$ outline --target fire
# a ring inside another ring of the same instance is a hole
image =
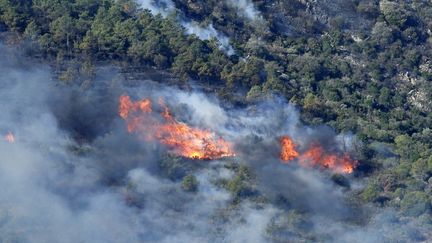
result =
[[[349,155],[345,153],[342,155],[334,153],[327,153],[321,145],[314,145],[303,153],[299,154],[296,150],[297,145],[292,141],[292,139],[284,135],[281,139],[281,151],[280,158],[284,163],[288,163],[293,160],[297,159],[298,163],[303,166],[308,167],[318,167],[327,168],[340,173],[352,173],[357,164],[357,161],[351,159]]]
[[[133,102],[129,96],[124,95],[120,97],[119,114],[126,122],[128,132],[134,132],[147,141],[158,141],[170,148],[172,152],[178,155],[194,159],[216,159],[235,155],[231,144],[211,131],[191,127],[184,123],[176,121],[171,114],[163,99],[159,99],[159,105],[163,110],[160,115],[154,112],[152,108],[152,102],[149,98]]]
[[[298,157],[299,155],[299,154],[296,150],[296,146],[297,146],[288,136],[284,136],[280,139],[281,147],[281,152],[280,157],[282,161],[287,162],[292,160]]]
[[[4,137],[5,140],[10,143],[14,143],[15,141],[15,137],[12,132],[8,132]]]

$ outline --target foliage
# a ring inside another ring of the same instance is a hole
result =
[[[82,75],[91,82],[93,62],[120,62],[139,67],[151,67],[172,72],[181,79],[179,85],[192,78],[202,85],[218,88],[222,98],[242,104],[255,102],[271,94],[279,95],[300,106],[303,121],[309,124],[328,124],[340,131],[351,131],[357,134],[364,144],[381,143],[393,148],[398,157],[378,158],[374,152],[362,151],[359,172],[370,174],[369,183],[360,195],[365,202],[375,202],[385,195],[391,205],[397,205],[410,216],[427,211],[429,199],[424,195],[431,186],[432,164],[432,132],[432,105],[430,101],[432,76],[432,4],[428,1],[373,1],[367,0],[345,1],[343,6],[335,5],[337,1],[330,1],[336,9],[321,7],[329,1],[275,1],[271,5],[261,1],[254,1],[263,16],[260,21],[250,21],[224,1],[197,1],[175,0],[175,4],[185,15],[179,16],[177,12],[165,18],[160,15],[154,16],[147,10],[140,9],[133,0],[0,0],[0,28],[20,34],[34,49],[31,53],[54,60],[60,78],[65,84],[73,83]],[[230,57],[220,49],[216,40],[202,40],[186,34],[186,30],[178,22],[182,17],[205,23],[212,23],[217,30],[230,38],[236,54]],[[251,194],[251,174],[245,169],[239,169],[235,177],[225,185],[228,190],[239,197]],[[193,188],[194,180],[186,175],[187,168],[178,158],[163,160],[161,165],[171,179],[184,178],[187,188]],[[79,66],[63,67],[73,59]],[[344,180],[335,177],[335,182],[344,184]],[[314,9],[326,9],[324,15]],[[290,23],[289,29],[282,23]],[[307,4],[317,4],[311,8]]]
[[[420,192],[409,192],[404,195],[404,197],[401,202],[401,209],[403,213],[409,216],[418,216],[424,213],[428,210],[430,210],[430,197],[426,193]]]
[[[181,185],[183,190],[190,192],[194,192],[197,191],[198,187],[198,181],[194,175],[188,175],[183,178],[182,183]]]

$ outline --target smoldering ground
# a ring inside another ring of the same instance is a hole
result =
[[[311,240],[326,241],[363,240],[364,235],[371,236],[365,240],[373,243],[377,239],[387,239],[380,232],[391,234],[395,231],[423,233],[413,222],[401,222],[378,213],[359,222],[352,220],[369,209],[347,203],[346,199],[349,189],[336,185],[331,179],[329,172],[281,164],[278,155],[278,136],[289,135],[306,145],[314,138],[337,150],[344,149],[337,134],[329,128],[310,128],[301,124],[298,113],[294,107],[280,100],[267,102],[249,109],[225,109],[216,97],[198,92],[188,92],[147,81],[133,87],[123,85],[122,78],[109,68],[100,68],[94,82],[84,90],[80,85],[65,86],[54,78],[49,67],[28,59],[19,52],[2,46],[4,57],[0,62],[1,79],[0,102],[2,113],[0,120],[0,133],[12,132],[17,140],[13,143],[0,141],[0,181],[2,185],[0,196],[0,239],[4,242],[251,242]],[[218,161],[197,161],[167,155],[169,150],[156,142],[144,141],[126,131],[125,125],[117,113],[119,96],[125,92],[136,99],[149,97],[155,100],[163,96],[177,119],[191,125],[212,130],[234,143],[238,157]],[[251,169],[254,179],[250,189],[238,201],[236,180],[242,177],[231,164],[244,164]],[[198,182],[195,193],[182,190],[181,179],[188,174],[193,174]],[[347,180],[354,184],[357,179],[348,175]]]

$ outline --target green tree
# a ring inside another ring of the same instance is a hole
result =
[[[404,214],[410,216],[416,217],[430,210],[430,198],[427,193],[415,191],[417,192],[407,192],[404,196],[400,204],[401,209]]]
[[[183,190],[190,192],[196,192],[198,188],[199,183],[198,182],[198,181],[194,175],[188,175],[183,178],[181,186]]]
[[[74,21],[70,16],[66,15],[64,15],[54,20],[50,25],[50,31],[52,34],[53,41],[55,42],[59,49],[65,49],[69,52],[71,51],[72,45],[74,43],[71,43],[74,39],[76,32]]]
[[[23,0],[0,0],[0,23],[2,22],[6,24],[11,30],[20,32],[24,31],[28,23],[31,18],[30,17],[32,13],[31,8],[31,1]]]
[[[370,183],[361,194],[362,199],[366,202],[374,202],[379,198],[381,190],[380,190],[379,186],[374,183]]]
[[[419,155],[416,144],[415,143],[412,139],[412,138],[407,135],[400,135],[395,138],[396,152],[403,158],[414,160],[418,159]]]
[[[41,31],[39,27],[35,22],[36,21],[31,21],[27,26],[24,32],[24,36],[29,39],[34,41],[38,39],[41,33]]]

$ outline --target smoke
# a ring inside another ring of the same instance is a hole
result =
[[[184,103],[186,103],[191,110],[190,116],[188,120],[194,121],[192,124],[203,127],[207,127],[212,130],[217,130],[223,126],[228,123],[228,115],[225,111],[220,105],[215,97],[211,98],[207,95],[207,96],[202,93],[186,93],[182,92],[177,94],[179,100],[180,100]]]
[[[59,129],[58,122],[55,116],[48,108],[50,96],[58,91],[50,79],[50,73],[47,67],[38,66],[33,63],[26,63],[23,57],[1,46],[2,53],[5,53],[1,62],[0,71],[5,74],[1,78],[0,104],[3,114],[0,120],[0,130],[9,129],[16,135],[16,143],[0,143],[0,152],[1,182],[4,187],[0,196],[0,216],[2,224],[0,238],[2,242],[75,242],[79,241],[108,242],[115,242],[119,237],[131,242],[137,241],[131,231],[136,230],[136,226],[129,220],[134,216],[133,210],[121,204],[121,198],[115,191],[108,188],[104,190],[98,186],[98,172],[85,166],[86,160],[73,155],[67,148],[75,145],[66,131]]]
[[[329,127],[323,126],[312,127],[302,124],[298,110],[292,105],[287,103],[282,99],[273,99],[245,109],[232,109],[222,108],[222,104],[216,99],[199,92],[185,92],[168,87],[160,86],[151,94],[165,97],[176,118],[187,123],[200,127],[209,128],[235,143],[237,156],[236,161],[244,164],[253,169],[259,183],[256,188],[260,195],[270,201],[262,210],[251,214],[247,209],[241,209],[243,222],[255,222],[239,227],[244,230],[251,230],[260,234],[253,236],[258,242],[279,240],[279,234],[283,235],[282,241],[288,239],[294,241],[303,240],[309,236],[323,237],[324,242],[365,242],[392,241],[400,239],[411,241],[424,238],[430,228],[415,220],[400,220],[395,212],[381,211],[372,207],[362,205],[349,199],[355,192],[364,186],[362,180],[351,175],[345,177],[349,184],[341,187],[334,181],[330,171],[299,167],[295,163],[287,165],[280,163],[278,138],[283,135],[289,135],[302,146],[307,147],[315,143],[319,143],[330,152],[348,153],[355,157],[360,143],[352,133],[339,134]],[[290,232],[273,230],[272,225],[276,220],[287,221],[287,225],[281,225],[282,228],[289,228]],[[300,212],[298,225],[292,226],[292,222],[296,217],[287,212]],[[239,235],[234,231],[229,231],[229,235]],[[265,226],[255,221],[266,222]]]
[[[175,11],[175,7],[173,2],[170,0],[137,0],[138,3],[145,9],[146,9],[150,10],[153,15],[161,14],[162,16],[166,17],[170,14]]]
[[[224,189],[215,185],[216,180],[229,179],[234,175],[220,162],[195,162],[179,160],[169,172],[178,171],[195,175],[199,184],[195,193],[186,192],[181,189],[181,181],[175,176],[171,178],[160,168],[171,162],[173,158],[163,156],[163,148],[153,143],[145,143],[126,133],[122,121],[109,115],[118,109],[109,102],[101,102],[105,100],[118,101],[118,88],[114,81],[98,80],[91,90],[83,90],[78,87],[63,87],[52,79],[51,70],[45,66],[39,66],[19,54],[2,46],[1,51],[5,54],[0,64],[0,71],[6,75],[1,76],[0,105],[3,114],[0,120],[0,131],[12,131],[16,137],[15,143],[0,141],[0,181],[4,187],[0,196],[0,241],[6,242],[184,242],[237,241],[235,237],[253,241],[245,232],[256,228],[255,220],[260,219],[264,228],[267,209],[247,207],[235,210],[239,217],[244,214],[246,221],[217,220],[231,204],[232,196]],[[98,113],[109,113],[98,119]],[[98,124],[100,118],[109,120]],[[231,227],[238,229],[231,234]],[[198,99],[192,95],[190,100]],[[94,117],[89,116],[94,111]]]
[[[232,0],[227,2],[234,7],[239,11],[241,16],[244,16],[252,20],[256,20],[260,18],[261,18],[259,11],[255,8],[254,4],[249,0]]]
[[[301,168],[295,164],[282,164],[279,158],[278,136],[288,135],[306,146],[316,140],[324,144],[326,149],[352,151],[356,140],[354,135],[339,135],[328,127],[309,127],[302,124],[297,109],[283,100],[274,100],[244,109],[227,108],[213,96],[198,91],[188,92],[148,81],[133,87],[125,86],[113,68],[98,68],[97,78],[87,90],[78,86],[63,86],[54,78],[49,67],[41,65],[6,47],[0,46],[3,56],[0,64],[0,109],[0,133],[12,132],[15,136],[15,142],[0,141],[0,182],[3,188],[0,194],[0,242],[259,242],[310,241],[336,242],[353,241],[371,242],[391,240],[394,235],[412,241],[427,232],[414,221],[400,219],[392,212],[382,212],[347,201],[351,189],[336,185],[332,180],[330,171],[311,168]],[[163,96],[177,121],[193,126],[212,130],[235,144],[237,157],[218,161],[196,161],[170,155],[165,147],[153,141],[144,141],[126,131],[124,122],[117,114],[119,96],[125,92],[135,98],[149,97],[155,100]],[[195,191],[183,190],[182,179],[187,175],[192,175],[197,182]],[[246,177],[234,168],[240,164],[251,168],[251,179],[243,184],[238,178]],[[363,186],[354,176],[350,175],[345,179],[357,187]]]
[[[229,55],[231,55],[235,54],[235,52],[231,45],[229,43],[229,38],[215,29],[212,24],[207,25],[209,26],[203,27],[198,24],[199,23],[193,22],[182,22],[182,26],[186,29],[186,33],[190,35],[195,34],[199,39],[204,40],[217,39],[219,43],[219,48],[225,52]]]
[[[219,32],[214,28],[212,24],[203,27],[198,23],[194,21],[190,21],[183,16],[178,16],[177,19],[180,23],[186,30],[186,34],[191,35],[193,34],[202,40],[206,40],[217,39],[220,49],[230,56],[236,53],[233,48],[229,42],[229,38],[225,35]],[[137,0],[138,4],[140,4],[142,8],[150,10],[153,15],[161,14],[162,16],[166,17],[176,11],[174,3],[170,0]]]

